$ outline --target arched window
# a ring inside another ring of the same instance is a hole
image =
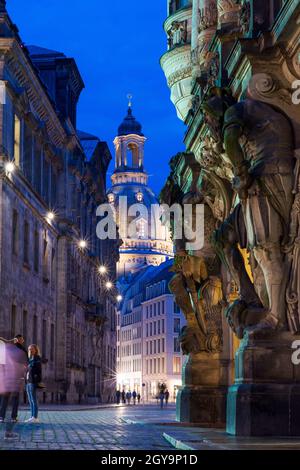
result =
[[[134,168],[138,168],[139,166],[139,149],[137,144],[133,143],[129,143],[127,147],[127,166]]]

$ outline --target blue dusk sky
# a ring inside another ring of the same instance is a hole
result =
[[[175,109],[170,101],[170,95],[164,75],[159,64],[160,56],[166,51],[166,39],[162,25],[166,16],[167,0],[156,0],[150,3],[142,0],[83,0],[7,0],[7,7],[9,14],[20,30],[20,35],[25,44],[39,46],[63,52],[68,56],[75,58],[86,87],[83,91],[79,102],[77,124],[78,129],[97,135],[102,140],[107,140],[114,158],[113,139],[117,133],[117,129],[127,111],[127,93],[133,93],[133,112],[138,121],[142,122],[144,134],[147,138],[145,153],[145,167],[151,177],[149,183],[157,194],[161,188],[169,172],[168,162],[171,156],[184,149],[183,138],[185,128],[183,123],[177,118]],[[114,160],[109,170],[109,175],[113,171]]]

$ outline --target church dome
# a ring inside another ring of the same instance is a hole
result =
[[[126,116],[121,124],[118,129],[118,136],[123,136],[133,134],[141,136],[143,136],[141,124],[136,120],[132,113],[132,109],[129,106],[128,111]]]

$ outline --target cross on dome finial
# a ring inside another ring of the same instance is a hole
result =
[[[129,93],[127,96],[128,100],[128,107],[131,108],[132,106],[132,101],[133,95]]]

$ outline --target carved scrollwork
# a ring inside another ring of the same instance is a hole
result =
[[[208,7],[200,9],[199,26],[199,33],[207,29],[212,28],[217,26],[218,18],[218,11],[216,5],[212,2],[208,9]]]

